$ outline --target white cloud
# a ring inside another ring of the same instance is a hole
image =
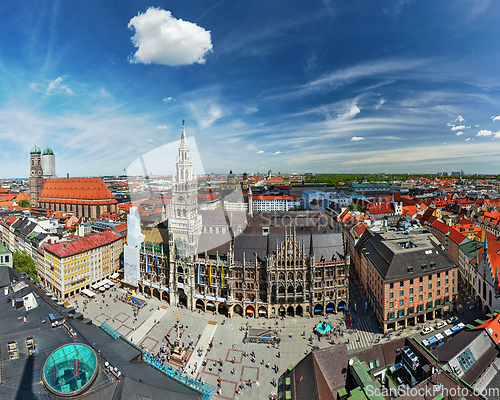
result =
[[[349,110],[349,111],[344,114],[340,115],[339,119],[340,118],[343,119],[347,119],[354,118],[358,113],[359,115],[360,111],[359,107],[355,104],[353,104]]]
[[[200,128],[205,129],[209,127],[217,120],[230,113],[219,105],[212,100],[208,100],[202,100],[198,101],[195,103],[190,103],[188,104],[194,116],[197,121]]]
[[[464,132],[462,131],[458,132],[457,131],[456,135],[459,136],[464,134]]]
[[[258,108],[256,107],[247,107],[244,109],[244,113],[247,115],[252,114],[258,112]]]
[[[163,102],[169,102],[173,100],[173,97],[167,97],[163,99]]]
[[[272,154],[273,156],[276,155],[281,154],[281,151],[277,151]]]
[[[497,117],[491,117],[493,121],[499,121],[500,120],[500,116],[495,116]]]
[[[470,139],[471,138],[467,138],[466,140],[465,138],[465,141],[469,141]]]
[[[489,130],[482,130],[478,132],[476,136],[489,136],[500,137],[500,131],[494,132],[493,132]]]
[[[167,125],[161,125],[157,127],[159,130],[167,130],[169,129]]]
[[[262,154],[265,152],[262,150],[258,151],[257,150],[257,154]]]
[[[153,139],[149,138],[147,142],[150,144],[153,144],[154,143]]]
[[[458,122],[463,122],[464,120],[464,119],[460,114],[456,119],[455,121]]]
[[[52,92],[64,91],[69,94],[72,95],[74,94],[71,89],[67,86],[61,84],[62,82],[66,77],[67,76],[59,76],[59,77],[54,80],[54,81],[50,82],[46,89],[46,94],[48,95]]]
[[[205,63],[205,54],[213,49],[210,32],[194,23],[174,18],[170,11],[151,7],[143,14],[139,14],[131,19],[128,25],[130,29],[135,28],[135,33],[131,40],[138,49],[129,61],[133,63],[141,63],[148,64],[153,63],[173,66],[186,65],[197,63]]]
[[[383,105],[386,101],[383,97],[380,101],[375,107],[377,110]]]
[[[460,130],[468,128],[464,125],[460,125],[458,126],[453,126],[452,125],[451,130],[455,131],[456,130]]]
[[[351,141],[358,141],[365,140],[364,137],[359,137],[355,136],[351,138]]]

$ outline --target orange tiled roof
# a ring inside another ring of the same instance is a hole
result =
[[[100,205],[117,204],[116,200],[109,190],[100,178],[72,178],[68,179],[47,179],[44,184],[39,200],[40,203],[66,203],[73,204]]]

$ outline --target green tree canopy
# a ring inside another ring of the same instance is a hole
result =
[[[35,263],[29,254],[24,250],[21,252],[15,252],[13,255],[13,267],[18,270],[26,273],[38,282],[38,280]]]

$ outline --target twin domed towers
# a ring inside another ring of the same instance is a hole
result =
[[[30,205],[32,207],[38,207],[38,202],[44,183],[44,179],[50,179],[57,178],[55,166],[55,156],[53,150],[48,147],[42,152],[40,148],[35,145],[30,152],[30,170],[29,183]]]

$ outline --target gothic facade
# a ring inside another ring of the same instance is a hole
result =
[[[196,180],[183,126],[180,148],[173,179],[172,203],[168,211],[168,221],[156,229],[165,232],[148,241],[148,233],[141,249],[139,291],[175,305],[180,304],[193,311],[198,310],[220,313],[229,316],[236,314],[249,317],[302,316],[317,314],[335,313],[347,308],[348,298],[347,286],[348,270],[343,259],[338,259],[329,252],[330,261],[315,254],[314,239],[328,243],[328,235],[323,224],[318,224],[316,234],[313,228],[302,226],[297,235],[297,227],[290,224],[279,228],[277,219],[269,226],[254,226],[245,228],[241,233],[229,223],[226,231],[219,229],[214,233],[211,227],[206,227],[196,203]],[[224,244],[202,251],[198,246],[201,236],[210,234],[214,235],[219,234],[227,238]],[[226,221],[234,220],[231,215],[225,215]],[[243,211],[244,218],[254,218]]]

